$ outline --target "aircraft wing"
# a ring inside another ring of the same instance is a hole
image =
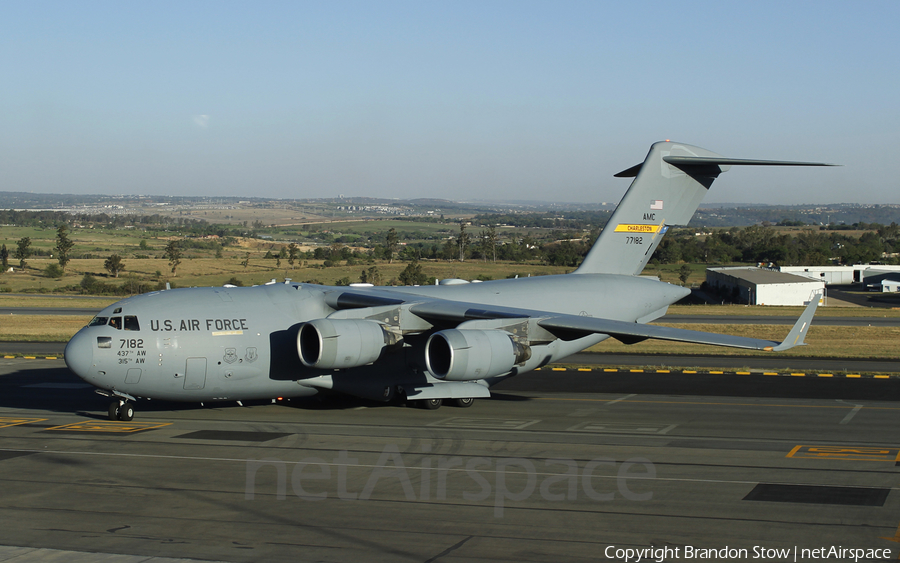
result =
[[[818,294],[812,299],[783,342],[712,333],[585,316],[562,314],[521,308],[503,307],[441,299],[431,299],[416,295],[396,294],[364,294],[350,291],[328,298],[329,303],[340,309],[347,309],[406,304],[410,313],[435,324],[457,324],[474,320],[505,319],[534,319],[537,325],[564,340],[572,340],[592,334],[605,334],[627,343],[634,343],[647,339],[657,339],[765,351],[782,351],[804,344],[804,339],[819,302]]]
[[[564,332],[581,333],[596,333],[607,334],[627,343],[648,339],[656,339],[766,351],[782,351],[804,344],[804,339],[819,302],[818,294],[807,307],[783,342],[779,342],[660,326],[625,322],[591,317],[573,316],[552,317],[540,320],[538,324],[552,333]]]

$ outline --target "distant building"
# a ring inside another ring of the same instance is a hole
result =
[[[767,305],[794,306],[808,304],[812,296],[817,292],[824,294],[825,282],[778,271],[754,267],[723,267],[721,268],[708,268],[706,272],[708,285],[720,292],[729,293],[736,299],[754,305]]]
[[[860,264],[849,266],[784,266],[779,268],[780,272],[793,274],[813,279],[824,281],[826,285],[849,285],[858,284],[869,285],[877,283],[886,278],[900,278],[900,266],[873,264]]]
[[[890,292],[896,292],[900,291],[900,279],[881,279],[879,282],[867,285],[867,289],[871,291]]]

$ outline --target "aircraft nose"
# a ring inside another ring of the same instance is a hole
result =
[[[72,337],[65,347],[64,356],[66,364],[70,370],[83,379],[88,381],[93,367],[93,339],[85,333],[85,330],[81,330]]]

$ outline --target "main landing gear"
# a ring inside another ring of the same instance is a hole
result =
[[[428,410],[434,410],[440,408],[444,401],[449,401],[453,406],[464,408],[470,407],[474,402],[474,398],[459,398],[455,399],[425,399],[416,401],[421,408]]]

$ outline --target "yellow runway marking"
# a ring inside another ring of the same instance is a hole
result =
[[[864,446],[860,447],[852,446],[843,447],[839,446],[808,446],[798,445],[787,454],[787,458],[812,459],[834,459],[864,461],[888,461],[893,462],[900,461],[900,448],[876,447]]]
[[[0,428],[10,427],[13,426],[27,424],[37,422],[45,421],[48,419],[40,418],[31,418],[9,417],[0,417]]]
[[[171,425],[172,423],[127,422],[109,421],[83,421],[66,425],[54,427],[47,430],[91,432],[104,432],[127,433],[137,432],[143,430],[153,429]]]

